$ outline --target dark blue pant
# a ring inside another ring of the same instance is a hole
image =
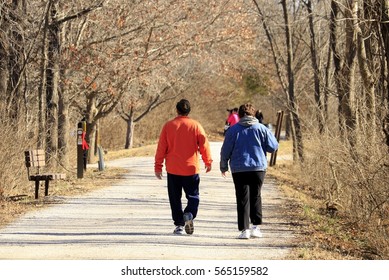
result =
[[[250,219],[253,225],[258,225],[262,224],[262,208],[261,191],[262,185],[264,181],[265,175],[265,171],[254,171],[250,172],[242,172],[232,173],[235,189],[237,206],[238,228],[241,231],[245,229],[249,229]]]
[[[169,174],[167,174],[168,192],[169,200],[172,214],[172,218],[176,226],[184,226],[183,214],[188,212],[192,213],[194,219],[197,215],[199,203],[199,186],[200,180],[199,173],[191,176],[184,176]],[[182,190],[184,190],[187,201],[187,205],[183,211],[181,200],[182,196]]]

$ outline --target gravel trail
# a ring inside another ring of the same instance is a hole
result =
[[[174,228],[171,217],[166,187],[166,177],[162,180],[157,180],[153,173],[153,157],[129,158],[106,162],[106,166],[120,166],[129,169],[128,173],[120,183],[85,195],[69,198],[64,197],[56,198],[60,203],[26,214],[13,223],[0,230],[0,259],[54,259],[58,260],[73,259],[91,260],[105,259],[118,260],[122,259],[133,260],[151,259],[206,260],[232,260],[257,259],[268,260],[285,258],[291,248],[295,246],[293,230],[280,210],[286,205],[285,199],[272,179],[267,177],[262,191],[264,222],[261,228],[265,237],[260,239],[240,240],[236,238],[238,235],[234,189],[231,176],[224,180],[219,171],[219,162],[220,142],[212,142],[211,147],[214,159],[213,170],[209,173],[202,172],[200,186],[200,206],[198,215],[195,221],[195,231],[193,235],[176,236],[172,234]]]

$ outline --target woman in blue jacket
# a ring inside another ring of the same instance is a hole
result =
[[[249,103],[240,106],[238,113],[240,120],[237,124],[227,130],[221,151],[220,169],[224,178],[228,169],[228,162],[230,167],[235,188],[237,206],[238,228],[241,232],[238,238],[245,239],[263,237],[259,227],[262,223],[262,212],[261,189],[265,176],[267,165],[266,152],[272,153],[278,149],[278,143],[271,131],[258,121],[255,117],[255,108]],[[252,226],[250,230],[250,219]]]

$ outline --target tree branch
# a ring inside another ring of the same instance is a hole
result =
[[[282,74],[281,66],[279,60],[280,60],[280,56],[277,51],[276,44],[275,44],[269,27],[266,22],[265,17],[257,1],[258,0],[253,0],[253,2],[257,10],[265,32],[269,42],[273,56],[273,58],[276,68],[277,74],[284,92],[287,93],[288,89],[285,79]]]
[[[163,94],[173,86],[171,85],[165,86],[162,90],[149,105],[141,115],[134,119],[134,123],[138,122],[145,116],[154,109],[158,107],[160,105],[168,101],[169,100],[176,98],[178,95],[178,94],[164,99],[160,101],[158,101],[160,98],[162,94]]]
[[[129,34],[143,29],[143,26],[139,26],[135,28],[122,33],[105,38],[96,41],[90,42],[88,46],[89,46],[106,42],[114,40],[121,37],[125,36]]]
[[[50,24],[50,27],[54,25],[60,25],[65,22],[69,21],[73,19],[78,18],[87,14],[95,10],[103,7],[103,3],[106,1],[104,0],[99,3],[93,6],[86,8],[83,10],[75,14],[59,19],[55,21]]]

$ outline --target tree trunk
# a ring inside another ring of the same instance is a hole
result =
[[[24,9],[23,5],[26,3],[20,0],[12,0],[12,7],[10,11],[10,20],[15,23],[11,30],[10,35],[9,58],[9,65],[8,67],[9,71],[8,90],[7,107],[8,114],[10,118],[15,119],[18,117],[18,112],[20,112],[20,105],[23,99],[21,95],[21,87],[20,85],[22,73],[22,68],[24,55],[23,51],[24,47],[23,36],[20,31],[15,25],[22,25],[21,23]]]
[[[8,39],[6,36],[8,32],[9,28],[9,23],[5,18],[5,16],[2,16],[0,23],[0,31],[1,29],[0,38],[0,102],[4,102],[3,104],[4,108],[0,107],[2,114],[5,109],[6,105],[8,82],[8,74],[9,76],[8,67],[9,63],[8,62],[8,56],[9,46]],[[6,9],[4,9],[4,12],[6,12]],[[3,14],[3,9],[2,12]]]
[[[38,148],[42,149],[46,149],[46,116],[47,118],[46,109],[46,95],[47,79],[46,75],[48,62],[48,34],[49,30],[50,18],[51,2],[48,2],[46,9],[42,38],[41,54],[40,77],[40,82],[38,90]]]
[[[126,138],[125,145],[125,149],[131,149],[133,146],[133,140],[135,124],[134,119],[134,112],[132,108],[131,111],[129,115],[127,121],[126,119],[127,125]]]
[[[86,124],[87,128],[86,135],[87,135],[86,140],[89,146],[89,148],[87,158],[87,162],[90,163],[94,163],[95,161],[95,157],[96,151],[95,149],[96,145],[95,140],[96,142],[96,123],[94,122],[87,122]]]
[[[46,79],[47,83],[46,90],[47,116],[46,146],[47,157],[48,164],[53,167],[55,167],[58,153],[58,119],[59,85],[60,75],[59,66],[60,44],[60,28],[56,22],[58,10],[58,1],[56,1],[52,4],[50,13],[51,23],[48,32],[48,66],[46,70]]]
[[[324,94],[324,102],[323,100],[324,106],[324,122],[326,123],[328,120],[328,103],[330,92],[330,73],[332,66],[331,68],[332,55],[332,51],[331,44],[329,44],[327,58],[326,66],[325,71],[325,84],[324,89],[325,87]]]
[[[94,162],[95,152],[96,129],[96,121],[97,123],[96,117],[97,113],[96,102],[96,94],[92,92],[87,98],[86,119],[86,127],[87,125],[86,133],[86,140],[89,146],[88,156],[87,159],[88,163],[90,163]]]
[[[382,16],[381,25],[382,33],[381,31],[383,43],[385,50],[386,69],[388,69],[389,67],[389,0],[381,0],[382,2]],[[386,144],[389,150],[389,94],[389,75],[387,72],[386,75],[386,82],[387,86],[386,88],[387,92],[386,101],[387,114],[386,115],[382,121],[383,132],[384,132],[386,139]]]
[[[323,107],[321,98],[320,83],[319,72],[320,72],[317,54],[316,41],[315,36],[313,16],[312,1],[308,0],[306,4],[307,5],[308,13],[310,36],[310,41],[311,61],[313,70],[314,84],[314,95],[317,108],[317,119],[318,123],[319,133],[322,134],[324,130]]]
[[[2,114],[5,110],[6,106],[7,95],[8,85],[8,78],[9,74],[8,69],[8,49],[6,39],[1,36],[0,39],[1,40],[0,47],[0,102],[2,102],[3,107],[4,108],[0,107]],[[5,31],[4,23],[0,23],[0,30],[4,30]]]
[[[342,117],[344,118],[345,128],[349,142],[353,145],[356,139],[354,134],[356,127],[355,95],[355,75],[356,65],[355,60],[357,52],[356,27],[358,20],[358,0],[348,0],[346,8],[346,34],[345,57],[345,62],[342,69],[340,88],[340,102],[342,113]]]
[[[343,62],[338,51],[337,30],[337,25],[336,20],[339,8],[337,1],[331,1],[330,41],[332,48],[335,70],[334,76],[336,84],[338,97],[338,110],[340,131],[344,139],[348,140],[352,147],[355,143],[354,132],[356,125],[356,116],[354,108],[355,96],[355,75],[356,37],[354,24],[357,19],[356,14],[358,6],[355,0],[347,0],[347,4],[345,12],[346,16],[346,28],[345,57]]]
[[[59,92],[59,110],[58,115],[59,113],[58,124],[58,158],[61,165],[66,168],[69,168],[69,156],[70,148],[69,150],[70,136],[70,128],[69,113],[69,109],[70,103],[68,94],[62,88]]]
[[[58,122],[58,159],[61,165],[66,168],[69,168],[69,156],[70,148],[69,150],[70,136],[70,121],[69,112],[70,102],[68,93],[62,88],[60,88],[59,93],[59,110],[58,115],[59,113]],[[61,31],[61,39],[62,45],[66,39],[65,38],[65,27],[63,26]],[[66,77],[66,70],[62,67],[60,71],[60,77]]]
[[[292,38],[290,30],[289,20],[287,7],[286,0],[282,0],[281,2],[283,10],[284,19],[285,27],[285,35],[287,50],[287,61],[288,83],[288,106],[291,112],[292,120],[292,135],[295,142],[295,146],[297,150],[298,157],[300,161],[304,161],[304,154],[302,134],[300,121],[299,117],[297,113],[297,109],[294,92],[295,88],[294,83],[294,78],[293,59],[294,61],[293,52],[293,45]]]
[[[24,45],[22,31],[19,27],[22,26],[23,11],[25,13],[25,1],[19,0],[14,0],[8,4],[2,3],[0,27],[1,32],[0,39],[0,96],[3,107],[2,110],[7,116],[3,116],[15,120],[20,112],[20,104],[22,103],[23,99],[21,95],[20,85],[24,58],[23,53]]]
[[[360,23],[356,26],[357,30],[358,58],[358,63],[360,71],[362,78],[364,89],[366,93],[366,104],[367,112],[366,117],[368,138],[371,139],[372,143],[375,143],[377,130],[376,117],[377,113],[375,92],[376,92],[375,82],[375,78],[372,69],[374,69],[374,65],[371,64],[373,60],[371,59],[372,55],[371,45],[368,40],[369,40],[369,34],[371,30],[371,24],[368,19],[372,18],[370,9],[373,8],[366,5],[364,8],[364,15]],[[362,20],[366,19],[367,21]]]
[[[58,155],[60,164],[67,169],[69,166],[69,147],[70,139],[69,137],[70,133],[69,110],[69,101],[65,93],[61,91],[59,101],[59,114],[58,129],[59,133],[58,138]]]

